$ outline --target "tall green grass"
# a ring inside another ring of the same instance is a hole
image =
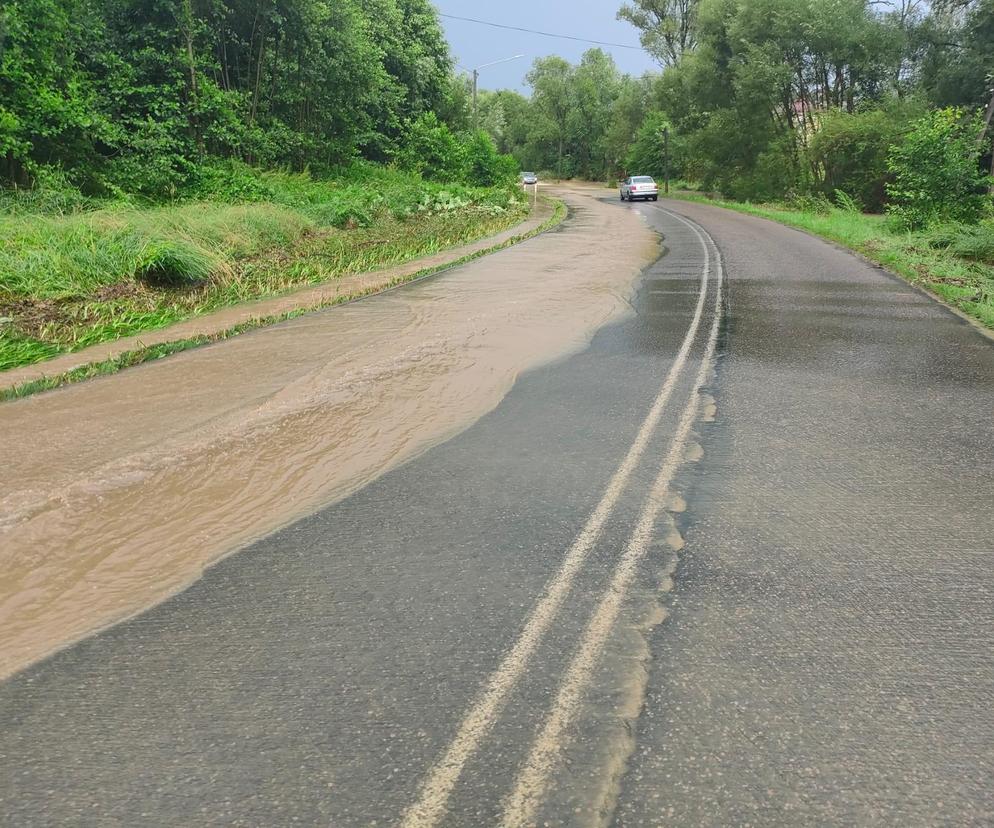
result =
[[[293,244],[316,226],[312,219],[287,208],[266,204],[232,206],[203,203],[174,207],[106,209],[63,216],[31,215],[0,216],[0,289],[15,296],[48,299],[90,296],[111,285],[132,279],[160,286],[180,286],[227,274],[232,259],[245,257],[275,246]]]

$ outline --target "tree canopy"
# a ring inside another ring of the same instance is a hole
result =
[[[239,158],[262,165],[333,165],[360,154],[379,161],[393,155],[405,123],[428,111],[445,110],[452,92],[451,58],[434,8],[425,0],[9,0],[0,11],[0,173],[8,182],[26,184],[40,168],[58,166],[84,186],[160,192],[182,182],[198,159],[206,155]]]
[[[669,169],[707,189],[740,199],[765,200],[801,193],[840,197],[874,210],[908,197],[909,187],[895,185],[900,158],[915,156],[905,144],[919,134],[919,145],[942,134],[927,118],[931,112],[946,111],[940,120],[955,136],[960,156],[973,140],[974,152],[957,160],[937,146],[933,148],[963,184],[962,197],[984,188],[981,164],[991,170],[991,125],[994,115],[994,0],[893,0],[884,4],[870,0],[631,0],[617,14],[640,29],[642,43],[663,69],[638,79],[619,73],[609,54],[593,48],[575,65],[559,57],[538,58],[527,76],[531,98],[504,91],[484,96],[485,125],[503,149],[514,153],[523,166],[566,176],[605,178],[632,173],[663,173],[663,131],[667,129]],[[963,178],[970,168],[978,175]]]

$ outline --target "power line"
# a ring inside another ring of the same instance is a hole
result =
[[[642,47],[587,39],[568,35],[558,34],[491,22],[469,17],[463,17],[439,12],[440,17],[474,23],[491,27],[533,34],[555,38],[564,39],[597,45],[643,51]]]

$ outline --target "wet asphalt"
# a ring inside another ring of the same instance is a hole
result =
[[[727,278],[716,372],[703,389],[717,409],[694,426],[701,457],[682,466],[674,487],[685,502],[663,515],[552,777],[539,820],[550,825],[990,824],[994,819],[994,473],[994,343],[920,292],[823,242],[766,221],[693,204],[665,203],[709,231],[724,257]],[[220,562],[190,588],[147,612],[52,656],[0,685],[0,825],[394,825],[510,647],[631,443],[680,346],[696,304],[704,250],[693,233],[660,205],[628,205],[664,235],[667,253],[643,273],[630,316],[601,330],[586,350],[523,375],[499,407],[461,434],[337,503]],[[710,300],[689,360],[643,459],[614,509],[564,606],[453,791],[443,825],[494,825],[594,606],[605,590],[690,393],[714,309]]]
[[[690,508],[680,518],[687,538],[666,603],[670,617],[652,632],[649,688],[614,818],[615,825],[992,825],[994,817],[994,342],[920,292],[878,269],[792,229],[701,206],[677,207],[706,226],[721,245],[730,277],[729,328],[715,392],[719,408],[686,496]]]

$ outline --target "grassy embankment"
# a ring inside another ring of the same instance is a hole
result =
[[[951,225],[918,232],[902,232],[892,229],[885,216],[864,214],[827,206],[814,210],[793,209],[787,206],[731,202],[683,192],[676,197],[707,203],[774,220],[812,233],[845,246],[900,275],[913,284],[924,288],[990,329],[994,329],[994,221],[988,220],[976,226]]]
[[[204,182],[199,192],[173,205],[140,205],[130,202],[94,202],[57,193],[8,193],[0,198],[0,370],[37,362],[90,345],[152,330],[233,304],[409,260],[498,232],[524,218],[525,204],[509,190],[443,186],[409,175],[369,165],[358,165],[335,180],[315,180],[309,176],[225,166]],[[155,358],[135,352],[131,359]]]

